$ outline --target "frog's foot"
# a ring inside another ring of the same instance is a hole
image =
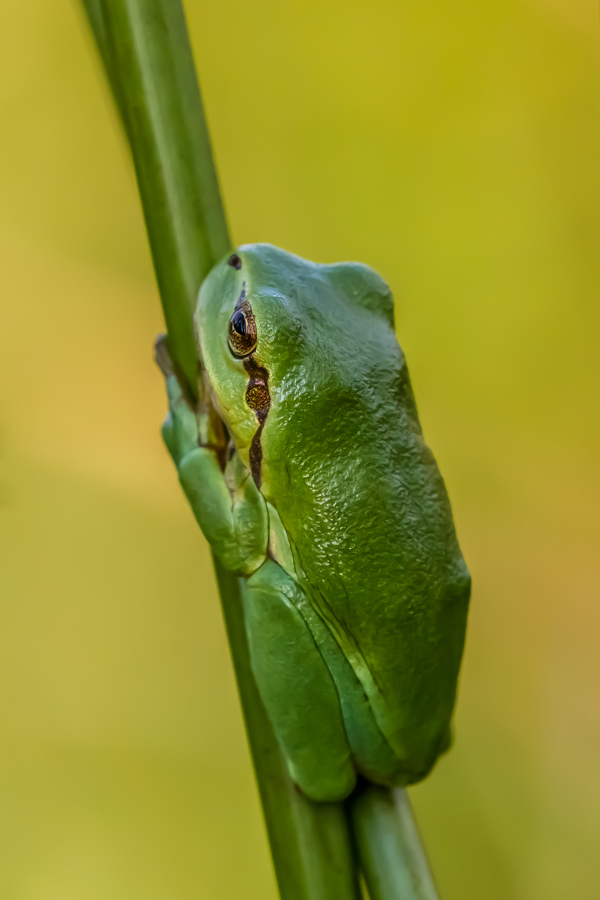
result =
[[[291,777],[308,797],[318,801],[339,801],[347,797],[354,787],[356,779],[338,695],[333,679],[309,629],[297,607],[301,600],[299,588],[277,563],[268,559],[248,581],[244,594],[244,612],[250,650],[251,663],[261,696],[287,761]]]

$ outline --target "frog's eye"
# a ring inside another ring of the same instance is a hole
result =
[[[246,357],[255,350],[257,343],[257,338],[256,323],[249,304],[245,301],[240,308],[235,310],[229,321],[228,334],[228,341],[229,347],[233,355],[238,358]]]

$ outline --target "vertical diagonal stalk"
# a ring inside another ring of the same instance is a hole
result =
[[[413,817],[410,804],[406,790],[396,789],[392,790],[370,784],[364,791],[358,791],[348,802],[359,860],[371,900],[438,900],[438,896]]]
[[[131,147],[168,334],[169,350],[192,395],[196,396],[199,366],[193,333],[192,312],[200,284],[216,261],[231,247],[197,81],[181,0],[83,0]],[[215,558],[215,567],[224,615],[280,893],[283,900],[359,900],[360,896],[347,817],[342,804],[312,804],[292,783],[252,675],[241,602],[244,581],[226,572]]]
[[[200,284],[212,267],[230,248],[230,241],[181,2],[130,0],[89,0],[90,16],[130,143],[159,288],[163,304],[171,351],[193,395],[197,390],[198,362],[191,317]]]

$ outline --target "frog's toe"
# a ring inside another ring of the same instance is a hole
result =
[[[154,358],[163,375],[166,379],[174,375],[174,368],[168,347],[168,340],[166,334],[159,334],[155,340],[154,349]]]

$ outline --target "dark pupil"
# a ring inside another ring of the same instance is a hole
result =
[[[246,336],[246,319],[242,311],[238,309],[232,317],[231,322],[233,329],[241,336]]]

